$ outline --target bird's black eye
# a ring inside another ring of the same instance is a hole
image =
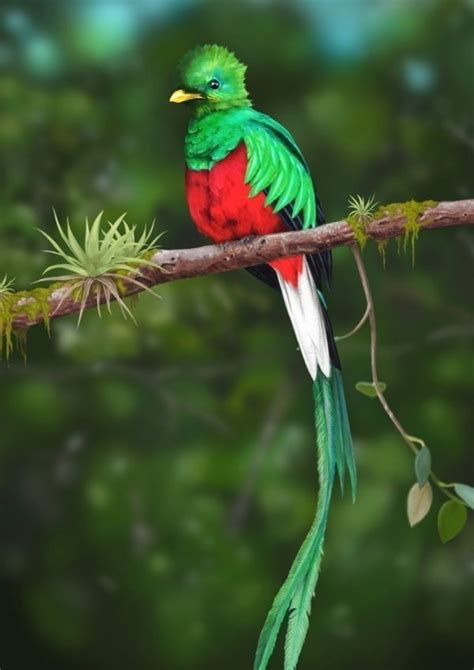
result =
[[[215,90],[219,88],[220,86],[220,82],[216,79],[214,78],[210,80],[209,84],[208,84],[210,88]]]

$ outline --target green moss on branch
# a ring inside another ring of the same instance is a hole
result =
[[[40,319],[43,321],[46,329],[49,335],[50,329],[50,311],[49,298],[54,288],[51,286],[47,288],[37,288],[27,291],[21,291],[0,295],[0,355],[8,359],[13,349],[13,335],[15,335],[20,350],[24,353],[26,341],[26,329],[20,329],[16,332],[13,328],[13,323],[14,319],[20,316],[25,316],[29,321],[34,322]]]
[[[420,220],[421,215],[428,209],[437,205],[437,201],[429,200],[419,202],[412,199],[403,203],[395,203],[381,206],[374,214],[374,218],[382,218],[386,216],[394,217],[397,216],[403,216],[407,219],[404,228],[403,245],[405,252],[409,243],[411,247],[412,259],[413,265],[415,260],[415,246],[418,236],[423,224]]]

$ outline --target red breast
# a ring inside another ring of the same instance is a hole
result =
[[[286,229],[280,217],[274,213],[271,206],[265,206],[265,194],[262,192],[250,198],[250,185],[244,183],[248,161],[245,146],[242,142],[235,150],[228,154],[226,158],[216,163],[211,170],[186,170],[186,195],[190,214],[200,232],[217,243],[239,239],[249,236],[267,234],[282,231]],[[276,269],[292,284],[297,284],[297,278],[302,266],[302,257],[275,260],[269,264]]]

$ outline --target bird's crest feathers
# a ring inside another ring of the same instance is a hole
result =
[[[213,111],[250,105],[245,83],[246,66],[229,50],[225,47],[214,44],[206,44],[194,48],[184,55],[179,65],[179,71],[184,91],[199,93],[204,99],[198,102],[196,106],[200,111]]]
[[[233,71],[238,75],[244,78],[248,67],[240,61],[234,53],[223,46],[215,44],[206,44],[194,47],[184,55],[179,64],[179,69],[183,78],[189,74],[193,74],[202,68],[209,69],[220,67],[224,68],[229,71]]]

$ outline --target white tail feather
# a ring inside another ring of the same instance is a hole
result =
[[[277,271],[277,274],[283,297],[304,361],[313,380],[316,379],[318,367],[322,370],[326,377],[330,377],[330,357],[322,309],[315,284],[306,260],[304,258],[302,272],[299,276],[298,283],[296,287],[282,278]]]

